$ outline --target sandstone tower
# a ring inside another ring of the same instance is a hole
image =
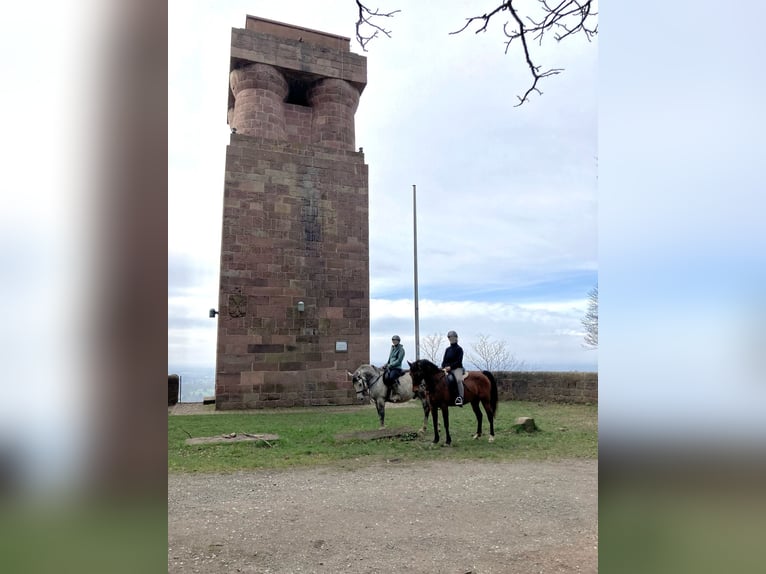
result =
[[[362,153],[355,150],[354,114],[366,82],[366,58],[350,52],[350,39],[255,17],[247,16],[245,29],[232,29],[228,121],[232,132],[226,155],[217,342],[216,409],[342,404],[352,403],[355,397],[346,373],[369,361],[368,171]]]

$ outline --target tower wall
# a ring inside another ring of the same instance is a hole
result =
[[[226,152],[216,374],[216,408],[226,409],[343,404],[352,403],[355,397],[346,373],[369,361],[369,284],[368,173],[363,154],[355,151],[354,113],[366,81],[366,59],[348,51],[349,39],[248,16],[246,28],[232,30],[231,71],[227,120],[233,132]]]

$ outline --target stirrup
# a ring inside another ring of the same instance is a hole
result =
[[[455,405],[458,406],[462,407],[463,405],[463,398],[459,396],[458,396],[455,401]]]

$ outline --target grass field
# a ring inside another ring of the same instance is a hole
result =
[[[586,458],[598,458],[597,406],[547,404],[524,402],[501,402],[495,427],[496,442],[489,444],[486,416],[484,422],[484,436],[477,441],[471,439],[477,423],[471,408],[450,408],[450,427],[453,443],[452,449],[433,444],[432,418],[424,435],[415,434],[422,421],[422,409],[418,401],[386,409],[386,427],[391,430],[400,430],[403,436],[375,439],[342,437],[358,431],[372,431],[378,429],[378,417],[372,405],[343,408],[290,409],[227,414],[175,415],[168,417],[168,472],[227,472],[245,469],[266,469],[330,465],[350,468],[395,459],[401,461],[444,459],[464,460],[479,459],[488,460]],[[226,433],[277,434],[279,441],[235,442],[224,444],[186,445],[186,438],[219,436]],[[519,416],[533,417],[540,431],[534,433],[516,432],[512,423]],[[442,428],[441,445],[446,439]]]

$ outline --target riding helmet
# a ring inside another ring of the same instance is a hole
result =
[[[449,331],[447,335],[448,339],[450,337],[458,337],[457,333],[454,331]]]
[[[401,341],[400,337],[398,335],[394,335],[392,338],[392,341]]]

